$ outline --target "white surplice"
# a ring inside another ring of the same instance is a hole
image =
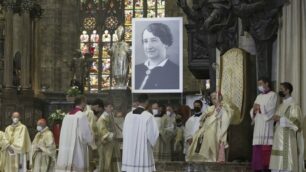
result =
[[[59,150],[56,168],[56,172],[70,172],[68,171],[77,172],[87,172],[89,167],[88,163],[88,146],[93,144],[93,138],[89,124],[88,120],[85,113],[80,111],[73,115],[66,115],[63,121],[62,126],[60,137]]]
[[[122,171],[131,172],[150,172],[155,171],[155,164],[153,154],[153,148],[158,138],[159,134],[158,128],[156,123],[152,114],[147,111],[144,111],[140,114],[134,114],[133,112],[129,112],[125,118],[123,129],[123,154],[122,167]]]
[[[187,140],[192,139],[197,130],[199,130],[200,124],[200,120],[202,115],[198,116],[193,115],[193,116],[190,117],[187,121],[185,125],[184,134],[185,141],[184,154],[186,155],[188,151],[189,147],[189,144],[187,142]]]
[[[277,100],[277,95],[275,92],[271,91],[265,94],[262,93],[258,95],[254,103],[255,104],[259,104],[261,112],[256,113],[256,115],[253,114],[253,107],[250,112],[250,113],[252,121],[255,125],[254,128],[253,141],[253,145],[272,145],[273,143],[273,125],[274,121],[271,119],[275,112]]]
[[[297,172],[305,172],[304,165],[304,143],[302,127],[305,116],[303,115],[299,106],[294,101],[292,97],[289,97],[283,101],[283,102],[279,107],[276,113],[280,117],[280,121],[276,123],[275,130],[275,134],[270,162],[270,168],[272,171],[276,171],[280,172],[284,171]]]

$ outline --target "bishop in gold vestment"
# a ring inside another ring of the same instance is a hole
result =
[[[37,128],[38,132],[35,137],[32,144],[32,171],[35,172],[53,172],[54,170],[56,159],[56,146],[54,140],[53,134],[46,125],[46,121],[44,119],[40,119],[37,123]]]
[[[24,125],[19,121],[20,115],[18,112],[14,112],[12,115],[13,124],[10,125],[6,128],[5,133],[6,146],[5,144],[4,148],[6,149],[5,162],[6,160],[5,167],[5,172],[11,172],[26,171],[27,169],[27,156],[31,149],[31,142],[28,131],[27,127]]]
[[[300,107],[296,104],[291,96],[292,89],[292,85],[286,82],[281,84],[279,95],[283,98],[283,101],[278,108],[276,115],[273,116],[274,121],[277,121],[276,125],[274,137],[273,142],[272,152],[270,160],[270,169],[274,172],[304,172],[304,152],[303,148],[304,144],[302,129],[302,124],[304,117],[302,114]]]
[[[206,112],[202,114],[200,128],[193,137],[193,141],[190,147],[189,151],[187,155],[188,160],[193,161],[214,162],[221,161],[225,161],[225,154],[224,149],[228,148],[229,146],[227,142],[227,130],[230,124],[233,112],[229,105],[224,102],[220,103],[221,97],[217,100],[217,96],[215,92],[211,94],[212,101],[214,105],[207,108]],[[223,158],[218,155],[222,154]]]

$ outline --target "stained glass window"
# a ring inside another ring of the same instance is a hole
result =
[[[152,17],[164,17],[165,11],[165,0],[80,0],[80,12],[81,16],[80,21],[81,26],[80,29],[80,49],[82,53],[82,58],[84,58],[88,66],[88,70],[86,73],[86,83],[82,84],[85,86],[85,91],[90,92],[97,92],[111,89],[114,84],[114,80],[112,77],[112,60],[110,54],[110,50],[114,42],[118,41],[115,32],[115,30],[121,25],[125,27],[125,34],[124,39],[131,47],[132,27],[132,18]]]

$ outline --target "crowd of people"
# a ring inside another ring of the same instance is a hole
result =
[[[141,93],[133,103],[131,111],[123,118],[114,116],[112,102],[104,102],[100,99],[96,99],[92,104],[87,106],[85,96],[76,97],[73,108],[63,119],[59,146],[57,151],[53,135],[48,127],[46,119],[38,119],[37,124],[37,133],[32,143],[27,128],[20,120],[20,112],[15,112],[11,114],[12,124],[7,127],[4,132],[0,131],[0,172],[15,172],[30,169],[34,172],[67,171],[78,171],[117,172],[121,171],[130,172],[148,172],[155,171],[155,161],[161,161],[220,162],[226,162],[229,148],[227,132],[232,120],[234,111],[229,102],[223,99],[221,93],[213,92],[210,96],[211,105],[203,109],[203,100],[194,100],[193,109],[186,112],[188,117],[172,105],[166,105],[156,101],[150,101],[148,95]],[[259,93],[250,111],[251,121],[254,126],[253,143],[252,169],[256,171],[291,172],[302,172],[304,168],[303,125],[304,117],[299,106],[295,103],[291,95],[294,86],[287,82],[281,83],[278,94],[273,91],[270,83],[266,78],[258,79],[258,89]],[[277,106],[278,98],[283,101]],[[118,138],[124,139],[122,144]]]

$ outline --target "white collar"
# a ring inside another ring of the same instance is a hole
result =
[[[292,97],[291,96],[283,100],[283,103],[288,104],[292,103],[294,101]]]
[[[140,105],[139,104],[138,108],[142,108],[145,109],[145,107],[144,107]]]
[[[154,66],[149,66],[150,60],[147,60],[144,64],[147,68],[151,70],[155,68],[156,67],[164,67],[166,63],[168,60],[168,58],[167,58],[164,60],[156,66],[152,67]]]
[[[40,133],[42,133],[49,129],[47,126],[41,130]]]

